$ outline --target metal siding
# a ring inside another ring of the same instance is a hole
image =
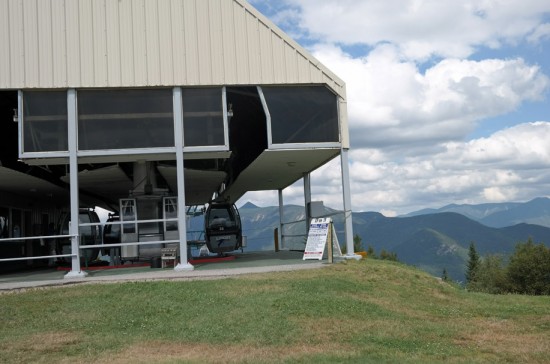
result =
[[[108,81],[107,39],[108,35],[106,27],[106,15],[105,0],[93,0],[92,5],[93,23],[92,23],[94,34],[93,38],[94,58],[94,85],[98,86],[101,85],[105,85]]]
[[[296,50],[293,48],[285,41],[284,48],[285,59],[286,83],[292,83],[293,79],[297,81],[298,77],[298,70],[297,63]]]
[[[146,32],[145,13],[145,7],[144,0],[132,0],[132,23],[133,41],[134,45],[133,50],[134,76],[134,85],[138,86],[147,85],[147,51],[146,40],[147,36]]]
[[[158,5],[158,34],[159,52],[160,84],[170,84],[174,79],[172,50],[178,47],[182,47],[182,45],[175,44],[172,39],[171,5],[170,1],[160,1]]]
[[[310,66],[309,62],[302,54],[297,52],[296,55],[298,67],[298,77],[299,83],[311,83],[310,70]]]
[[[274,83],[282,83],[286,80],[285,59],[285,43],[283,39],[279,35],[272,31],[271,36],[272,40],[273,64],[273,73],[274,71],[273,80]]]
[[[236,63],[237,68],[236,77],[236,83],[245,84],[251,83],[249,69],[250,69],[248,53],[248,49],[247,34],[245,8],[235,3],[233,14],[233,18],[235,30],[235,41]]]
[[[198,85],[199,83],[198,36],[196,5],[196,0],[191,0],[189,1],[184,1],[183,8],[184,35],[185,43],[185,57],[186,79],[188,85]]]
[[[322,83],[323,81],[323,73],[317,66],[312,64],[311,66],[312,68],[311,76],[312,78],[312,82],[315,83]]]
[[[246,34],[248,43],[249,73],[250,80],[255,80],[251,83],[261,83],[261,68],[260,47],[260,43],[258,27],[258,21],[250,12],[246,11]]]
[[[225,84],[224,63],[223,24],[222,20],[223,16],[221,6],[221,2],[218,0],[209,0],[210,38],[211,70],[211,78],[213,84],[221,85]]]
[[[105,17],[107,38],[106,39],[106,53],[107,81],[105,86],[120,86],[122,83],[122,71],[120,36],[119,6],[117,1],[106,1],[106,13]]]
[[[224,80],[226,84],[237,84],[237,64],[236,59],[235,38],[234,15],[234,6],[233,2],[227,1],[221,1],[222,11],[222,32],[223,54]]]
[[[185,31],[184,12],[183,3],[178,0],[172,0],[171,5],[171,19],[172,35],[171,40],[173,67],[173,71],[174,75],[173,80],[173,85],[183,85],[187,83],[186,74],[186,54]]]
[[[38,32],[39,62],[39,84],[43,86],[51,85],[53,82],[53,58],[52,54],[53,50],[52,39],[52,28],[51,5],[51,1],[38,1],[38,16],[37,20]]]
[[[39,59],[38,46],[38,34],[37,5],[36,0],[23,0],[24,42],[24,70],[25,83],[30,84],[39,84],[39,70],[38,66],[40,61]]]
[[[282,83],[297,84],[324,83],[341,95],[346,94],[343,82],[244,0],[0,0],[1,24],[0,44],[9,55],[0,60],[0,85],[7,88],[50,87],[123,87],[166,85],[273,84]]]
[[[275,73],[273,67],[273,46],[271,42],[272,38],[271,36],[272,32],[264,23],[259,21],[258,23],[258,27],[260,47],[260,63],[261,77],[262,83],[273,83],[275,79],[274,75]]]
[[[52,33],[51,35],[52,39],[52,87],[65,87],[67,84],[67,55],[66,36],[65,9],[65,5],[64,1],[51,1],[51,15],[52,19],[51,23],[52,27],[51,29]],[[45,87],[50,85],[44,85]]]
[[[120,50],[121,54],[120,64],[121,72],[121,85],[135,85],[134,72],[134,52],[132,11],[132,0],[120,0],[119,3]]]
[[[196,25],[196,48],[197,52],[196,56],[193,56],[193,60],[197,62],[198,74],[197,84],[205,85],[212,84],[212,67],[213,59],[211,51],[210,32],[210,22],[211,20],[209,12],[209,0],[199,0],[195,1]]]
[[[79,2],[68,0],[65,3],[65,10],[66,8],[65,16],[66,30],[65,34],[66,36],[67,58],[67,86],[74,87],[78,87],[82,86],[80,75],[81,70],[80,57],[80,37],[79,32],[80,32],[78,19],[79,15]]]
[[[157,2],[147,1],[145,4],[145,15],[146,37],[147,71],[147,85],[156,85],[160,84],[160,80],[161,74],[160,70],[159,27],[159,23]]]
[[[9,7],[7,1],[2,1],[0,4],[0,49],[4,50],[3,56],[0,56],[0,87],[4,88],[8,88],[11,83],[10,72],[11,74],[10,55],[10,28]]]
[[[91,0],[80,0],[78,6],[79,17],[78,18],[79,30],[80,62],[80,66],[79,70],[80,74],[81,86],[89,87],[94,86],[94,55],[98,53],[94,46],[94,30],[92,26],[92,17],[89,15],[92,14],[92,5]]]

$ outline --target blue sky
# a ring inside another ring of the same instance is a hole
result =
[[[351,140],[350,167],[353,211],[377,211],[393,216],[428,207],[439,207],[448,204],[526,201],[536,197],[550,196],[550,1],[534,0],[249,0],[249,2],[346,82]],[[334,161],[312,174],[313,200],[323,200],[327,206],[341,208],[339,161]],[[277,203],[275,193],[248,193],[243,199],[263,206]],[[302,185],[298,183],[284,190],[285,202],[303,204]]]

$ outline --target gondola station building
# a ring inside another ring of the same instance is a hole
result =
[[[244,0],[0,0],[0,264],[0,271],[64,258],[70,265],[67,278],[85,276],[84,261],[102,242],[93,239],[100,227],[87,208],[97,206],[116,212],[118,219],[111,223],[119,229],[121,238],[116,244],[122,257],[143,256],[171,243],[179,249],[178,270],[194,269],[189,263],[186,219],[193,206],[204,206],[220,200],[231,206],[248,191],[278,190],[281,212],[284,189],[302,178],[306,218],[311,217],[310,173],[335,158],[340,158],[347,253],[353,255],[348,157],[349,143],[344,82]],[[283,219],[278,239],[284,241]]]

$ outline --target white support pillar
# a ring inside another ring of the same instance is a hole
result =
[[[78,175],[77,142],[78,135],[77,126],[76,89],[69,89],[67,95],[68,129],[69,170],[70,176],[70,214],[69,233],[71,236],[71,253],[73,254],[71,262],[71,271],[66,274],[63,278],[79,278],[86,277],[87,273],[82,271],[80,266],[79,233],[79,198]]]
[[[283,190],[279,188],[278,192],[279,210],[279,225],[278,234],[279,248],[282,249],[286,247],[284,247],[283,236],[283,216],[284,212],[283,206],[284,208],[283,199]]]
[[[350,191],[349,168],[349,164],[348,155],[349,149],[345,148],[342,148],[341,153],[341,165],[342,185],[343,197],[344,213],[345,235],[346,245],[347,251],[346,258],[350,259],[361,259],[361,256],[354,254],[353,229],[352,222],[351,195]]]
[[[305,209],[306,231],[306,233],[309,233],[309,227],[311,218],[310,214],[310,210],[309,208],[311,201],[311,182],[310,173],[304,173],[303,176],[304,189]]]
[[[186,223],[184,172],[183,141],[183,122],[182,99],[182,92],[180,87],[175,87],[173,90],[174,126],[176,157],[177,173],[177,186],[178,194],[177,198],[178,208],[178,227],[179,237],[180,261],[174,268],[175,271],[187,271],[194,270],[194,266],[188,262],[186,232],[187,228]]]

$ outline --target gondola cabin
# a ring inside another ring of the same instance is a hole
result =
[[[240,248],[242,243],[242,230],[240,216],[237,209],[234,204],[223,202],[211,202],[208,207],[205,214],[205,237],[207,246],[210,252],[215,253],[222,254],[236,250]]]

